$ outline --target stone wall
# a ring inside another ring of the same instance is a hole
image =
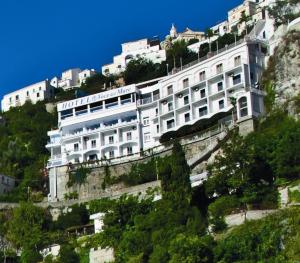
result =
[[[125,185],[121,183],[107,187],[106,189],[102,189],[102,184],[105,177],[105,166],[98,165],[92,168],[92,172],[87,177],[86,183],[80,186],[76,184],[68,189],[67,185],[69,178],[68,171],[68,167],[66,166],[50,169],[50,175],[53,176],[54,170],[56,168],[57,184],[57,192],[56,201],[64,201],[66,193],[77,192],[80,200],[82,199],[97,198],[100,196],[107,196],[122,190],[122,189],[126,189]],[[203,133],[203,132],[186,137],[180,141],[183,146],[186,156],[187,161],[194,159],[199,155],[200,162],[193,166],[192,167],[192,175],[203,173],[206,169],[207,161],[218,152],[218,147],[215,147],[219,144],[220,140],[225,140],[224,134],[227,129],[218,127]],[[143,162],[148,162],[154,156],[158,156],[163,157],[172,153],[172,147],[166,146],[164,150],[149,157],[142,157],[138,160],[127,161],[122,163],[109,165],[110,177],[118,177],[129,172],[133,164]],[[241,133],[244,135],[254,130],[253,119],[245,119],[238,124]],[[201,157],[201,153],[205,153],[205,155]],[[211,151],[207,151],[207,149],[212,149]]]

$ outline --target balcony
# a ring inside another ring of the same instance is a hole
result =
[[[104,122],[91,126],[76,130],[77,131],[70,132],[64,135],[63,136],[64,139],[68,138],[68,139],[73,137],[82,136],[93,133],[98,132],[105,131],[103,130],[115,127],[116,128],[120,126],[127,125],[134,123],[137,121],[137,116],[133,117],[122,118],[121,121],[117,120],[112,121],[104,123]]]
[[[118,106],[119,104],[117,100],[116,102],[108,103],[110,104],[105,104],[105,108],[108,109],[110,109]]]

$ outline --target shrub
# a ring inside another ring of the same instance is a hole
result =
[[[241,206],[241,203],[239,199],[235,196],[222,196],[215,201],[209,205],[208,209],[209,213],[209,221],[210,223],[213,227],[213,231],[216,232],[220,231],[226,228],[226,224],[224,218],[225,215],[227,215],[236,210],[239,210]]]

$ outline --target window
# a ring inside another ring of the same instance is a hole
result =
[[[127,138],[127,142],[128,141],[132,140],[132,133],[131,132],[127,132],[127,136],[126,134]]]
[[[240,115],[240,117],[243,117],[248,116],[247,102],[247,98],[246,97],[242,97],[239,101]]]
[[[239,74],[232,77],[233,83],[233,85],[237,85],[237,84],[241,83],[241,75]]]
[[[219,74],[223,72],[223,64],[221,64],[223,63],[219,64],[216,66],[216,70],[217,74]]]
[[[189,87],[189,79],[187,78],[183,80],[183,88],[185,88]]]
[[[15,97],[18,102],[19,99],[19,95],[15,95],[17,96]]]
[[[114,142],[114,136],[109,136],[109,144],[113,144]]]
[[[80,161],[78,157],[74,159],[75,164],[76,163],[79,163]]]
[[[105,101],[105,106],[107,109],[118,106],[118,98],[111,98],[113,99],[109,99]]]
[[[130,146],[128,147],[127,148],[127,154],[129,155],[133,154],[133,150],[131,146]]]
[[[92,148],[96,148],[96,140],[92,140],[91,143]]]
[[[93,155],[89,155],[89,160],[94,161],[98,159],[97,154],[91,154]]]
[[[79,145],[80,144],[76,143],[74,145],[74,150],[75,152],[79,151]]]
[[[174,103],[170,102],[168,104],[168,111],[172,111],[173,109],[173,104]]]
[[[148,133],[144,133],[144,142],[149,142],[151,138],[150,136],[150,132],[146,132]]]
[[[9,100],[10,104],[12,102],[12,98],[10,96]]]
[[[224,109],[225,104],[224,106],[224,100],[220,100],[218,103],[219,105],[219,109]]]
[[[73,116],[73,111],[74,110],[71,109],[67,110],[61,111],[61,120],[63,120],[69,117]]]
[[[155,101],[159,99],[160,97],[159,90],[155,90],[153,93],[153,100]]]
[[[150,124],[149,117],[144,117],[143,119],[143,123],[146,127],[147,126]]]
[[[199,108],[199,117],[200,117],[204,116],[208,114],[207,106]]]
[[[189,122],[190,120],[190,113],[186,113],[184,116],[185,120],[185,122]]]
[[[175,125],[175,121],[176,120],[173,119],[169,120],[165,123],[167,123],[167,129],[170,129],[174,127]]]
[[[200,96],[201,98],[205,98],[206,94],[205,89],[201,89],[203,90],[200,90]]]
[[[26,94],[27,98],[29,95],[29,91],[27,91]]]
[[[38,91],[37,96],[38,99],[40,97],[40,93]]]
[[[206,75],[205,71],[201,71],[203,72],[200,72],[199,77],[200,77],[200,81],[204,81],[206,79]]]
[[[126,104],[131,103],[131,94],[129,94],[121,96],[121,105],[125,105]]]
[[[156,128],[157,133],[159,133],[159,129],[160,131],[159,126],[160,125],[157,125]]]
[[[158,108],[155,109],[156,117],[158,114]]]
[[[103,106],[103,102],[101,101],[99,102],[91,103],[90,106],[90,112],[95,112],[101,110],[102,110]]]
[[[189,98],[190,97],[186,96],[184,98],[184,105],[190,104],[189,103]]]
[[[218,84],[217,82],[218,92],[223,90],[223,82],[219,82]]]
[[[238,56],[234,58],[234,66],[236,67],[240,65],[241,65],[241,56]]]
[[[110,150],[112,151],[109,151],[109,157],[110,159],[114,158],[114,150]]]
[[[167,87],[167,94],[169,95],[173,94],[173,86],[171,85]]]

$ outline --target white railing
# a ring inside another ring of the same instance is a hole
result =
[[[211,58],[224,52],[230,49],[235,47],[240,44],[244,43],[246,40],[244,39],[242,39],[232,44],[228,45],[223,48],[213,52],[209,52],[208,54],[203,57],[200,58],[185,65],[179,68],[174,68],[170,73],[169,71],[168,75],[172,75],[177,73],[188,68],[193,66],[199,63]]]

